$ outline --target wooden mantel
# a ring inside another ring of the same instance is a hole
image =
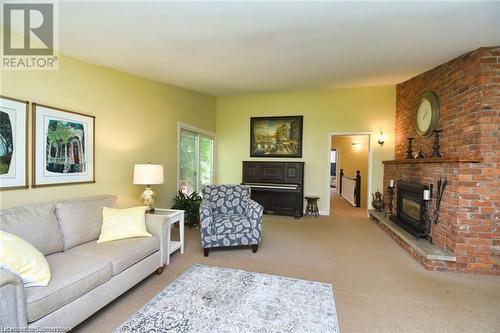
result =
[[[450,157],[445,158],[428,158],[414,159],[394,160],[390,160],[382,161],[383,164],[407,164],[430,163],[478,163],[482,162],[482,159],[470,158]]]

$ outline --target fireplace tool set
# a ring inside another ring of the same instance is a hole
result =
[[[447,184],[447,180],[444,178],[440,178],[438,181],[437,192],[435,204],[436,205],[434,210],[432,220],[429,214],[429,206],[432,198],[433,188],[433,184],[429,184],[431,185],[427,197],[424,190],[423,206],[424,204],[423,218],[425,222],[425,229],[427,235],[426,237],[432,244],[431,230],[431,226],[432,222],[436,225],[439,221],[439,216],[440,206],[443,194]]]
[[[436,207],[434,211],[434,224],[436,224],[439,222],[439,218],[440,206],[443,194],[447,184],[447,180],[445,178],[441,178],[438,182],[437,196],[436,201]]]
[[[448,181],[444,178],[439,178],[437,186],[437,191],[435,201],[435,207],[432,218],[430,215],[430,207],[433,196],[433,192],[434,184],[430,183],[428,189],[423,189],[421,202],[422,216],[423,227],[420,233],[414,234],[417,238],[426,238],[432,243],[431,231],[432,223],[437,224],[439,221],[439,215],[442,198]],[[383,215],[390,217],[393,220],[398,220],[393,212],[393,202],[395,191],[394,182],[391,180],[387,188],[388,192],[388,208]]]

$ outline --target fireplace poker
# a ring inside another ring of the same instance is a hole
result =
[[[439,214],[440,206],[443,194],[447,184],[447,180],[444,178],[440,178],[438,182],[437,194],[436,203],[436,208],[434,212],[434,224],[437,224],[439,220]]]

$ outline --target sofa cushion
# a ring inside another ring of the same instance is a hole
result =
[[[13,234],[23,239],[35,247],[45,255],[63,251],[63,237],[55,212],[55,205],[52,203],[41,203],[0,210],[0,230]]]
[[[107,281],[112,277],[112,270],[110,262],[100,258],[94,258],[63,253],[58,253],[47,256],[47,260],[51,269],[52,277],[47,287],[30,287],[25,289],[26,297],[26,305],[28,322],[33,322],[67,304]]]
[[[97,243],[95,240],[75,247],[68,251],[67,253],[95,258],[103,259],[111,262],[113,271],[113,275],[117,275],[127,268],[131,266],[159,250],[160,246],[159,239],[155,236],[149,237],[141,237],[118,240],[102,243]]]
[[[214,217],[213,222],[213,228],[214,234],[226,234],[247,233],[251,233],[251,226],[250,222],[246,216],[242,215],[219,215]]]
[[[64,251],[81,244],[97,239],[100,235],[102,223],[102,211],[103,207],[108,207],[112,208],[116,207],[116,196],[106,195],[104,196],[91,197],[72,201],[65,201],[56,203],[56,214],[59,221],[64,238]]]

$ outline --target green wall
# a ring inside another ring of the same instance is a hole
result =
[[[383,176],[382,160],[394,159],[394,126],[396,95],[395,86],[382,86],[378,87],[330,90],[301,91],[297,92],[223,97],[217,98],[216,130],[217,134],[217,162],[216,175],[218,183],[241,183],[241,160],[258,160],[258,158],[249,158],[249,150],[250,116],[304,115],[303,150],[303,158],[295,160],[305,161],[305,194],[316,194],[320,196],[319,207],[324,214],[329,211],[328,195],[329,191],[329,167],[330,133],[342,134],[349,132],[372,132],[371,141],[372,159],[371,182],[369,186],[372,192],[382,188]],[[376,143],[380,130],[388,134],[386,142],[382,148]]]
[[[250,116],[304,115],[303,158],[297,159],[306,162],[305,183],[305,193],[321,195],[320,210],[324,213],[329,211],[328,194],[330,133],[342,134],[356,132],[372,132],[371,145],[373,162],[371,171],[372,181],[368,186],[371,192],[382,188],[383,168],[381,161],[394,158],[394,136],[395,86],[328,90],[300,91],[296,92],[225,97],[213,97],[83,62],[61,54],[59,71],[1,71],[0,76],[0,94],[96,116],[96,183],[21,190],[2,191],[0,201],[2,207],[7,207],[41,201],[71,198],[107,193],[118,194],[120,207],[138,204],[142,187],[132,184],[133,164],[149,162],[165,165],[165,184],[157,186],[158,194],[158,207],[170,207],[171,199],[175,194],[177,177],[177,123],[180,121],[217,134],[216,183],[239,183],[241,179],[241,160],[259,160],[249,157],[249,134]],[[381,149],[376,142],[380,129],[388,134],[386,144]]]
[[[96,116],[95,148],[96,158],[96,184],[75,185],[4,191],[0,192],[2,208],[35,202],[71,198],[108,193],[118,195],[120,206],[139,205],[139,196],[144,187],[132,184],[133,164],[149,162],[163,164],[165,169],[165,184],[154,186],[158,191],[158,200],[157,207],[169,207],[176,192],[177,172],[177,122],[181,121],[215,133],[216,98],[93,65],[60,55],[60,65],[58,71],[2,71],[0,79],[0,94],[8,96]]]

